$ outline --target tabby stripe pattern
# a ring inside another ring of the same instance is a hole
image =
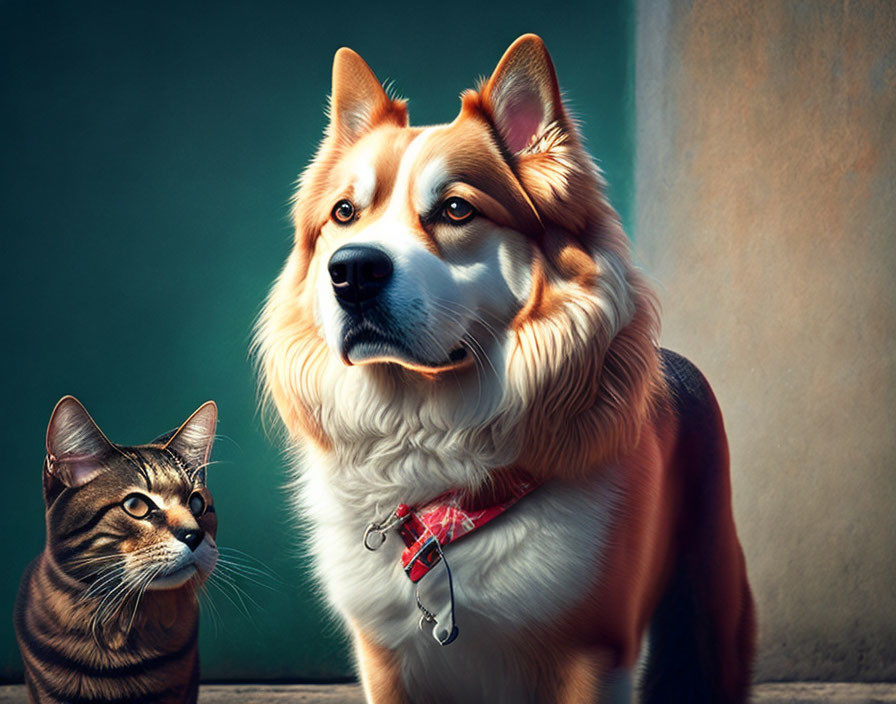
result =
[[[120,507],[120,502],[115,501],[99,508],[92,518],[84,524],[68,532],[61,537],[61,541],[67,541],[72,538],[92,530],[105,516],[108,511]]]
[[[77,400],[67,395],[55,407],[48,426],[42,474],[46,516],[45,550],[27,567],[19,588],[14,614],[15,631],[24,666],[30,704],[196,704],[199,682],[198,589],[217,564],[217,517],[205,479],[218,414],[214,402],[206,402],[176,430],[166,434],[165,443],[126,447],[112,444]]]
[[[81,598],[83,587],[60,571],[46,551],[30,565],[20,588],[29,597],[18,602],[25,607],[16,609],[15,619],[21,652],[30,676],[28,684],[30,696],[34,702],[64,702],[68,704],[92,704],[114,702],[137,704],[194,702],[199,672],[198,647],[198,618],[193,617],[182,635],[184,641],[163,652],[143,646],[137,638],[131,637],[120,648],[100,661],[91,658],[95,647],[89,625],[88,607]],[[79,626],[62,635],[58,631],[57,619],[67,616]],[[171,687],[169,683],[183,680],[182,672],[190,672],[189,686]],[[43,609],[29,608],[29,604],[43,604]]]

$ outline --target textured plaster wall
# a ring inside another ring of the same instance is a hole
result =
[[[664,312],[663,343],[690,356],[711,379],[724,411],[731,444],[736,515],[759,608],[760,631],[757,679],[896,679],[896,295],[896,2],[664,2],[638,1],[636,85],[636,239],[642,263],[658,280]]]

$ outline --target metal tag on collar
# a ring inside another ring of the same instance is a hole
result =
[[[419,594],[420,583],[418,582],[415,592],[416,605],[422,614],[418,626],[422,631],[425,624],[433,624],[432,631],[432,636],[440,645],[445,646],[450,644],[457,638],[459,631],[455,621],[455,605],[452,574],[439,542],[433,537],[435,551],[441,556],[440,562],[444,565],[448,581],[448,591],[449,599],[447,608],[440,613],[435,613],[426,608],[421,601]]]
[[[367,550],[374,551],[378,550],[384,543],[386,539],[388,531],[401,526],[407,521],[411,514],[410,508],[405,504],[401,504],[381,523],[371,522],[364,532],[363,541],[364,546]]]

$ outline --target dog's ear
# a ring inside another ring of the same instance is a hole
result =
[[[600,175],[581,143],[576,127],[564,109],[553,63],[542,40],[534,34],[527,34],[516,40],[507,50],[491,76],[478,91],[469,91],[463,95],[462,112],[477,115],[488,122],[510,156],[516,173],[543,223],[553,222],[562,226],[563,231],[581,235],[596,223],[615,219],[602,197],[603,188]],[[583,255],[582,262],[591,258]]]
[[[402,126],[407,125],[407,115],[404,102],[390,99],[373,72],[363,59],[351,49],[344,47],[338,50],[334,58],[332,77],[332,89],[330,103],[330,135],[342,143],[352,143],[377,124],[386,121]]]
[[[491,76],[480,91],[481,105],[510,153],[517,153],[526,148],[550,126],[565,122],[565,115],[555,71],[551,58],[542,40],[534,34],[526,34],[517,39],[507,50]]]

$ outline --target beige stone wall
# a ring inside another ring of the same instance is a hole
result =
[[[760,615],[760,646],[757,679],[896,679],[896,180],[896,2],[771,1],[763,2],[698,2],[638,0],[637,81],[636,251],[659,285],[664,312],[664,344],[691,357],[709,377],[721,402],[731,443],[735,509]]]

